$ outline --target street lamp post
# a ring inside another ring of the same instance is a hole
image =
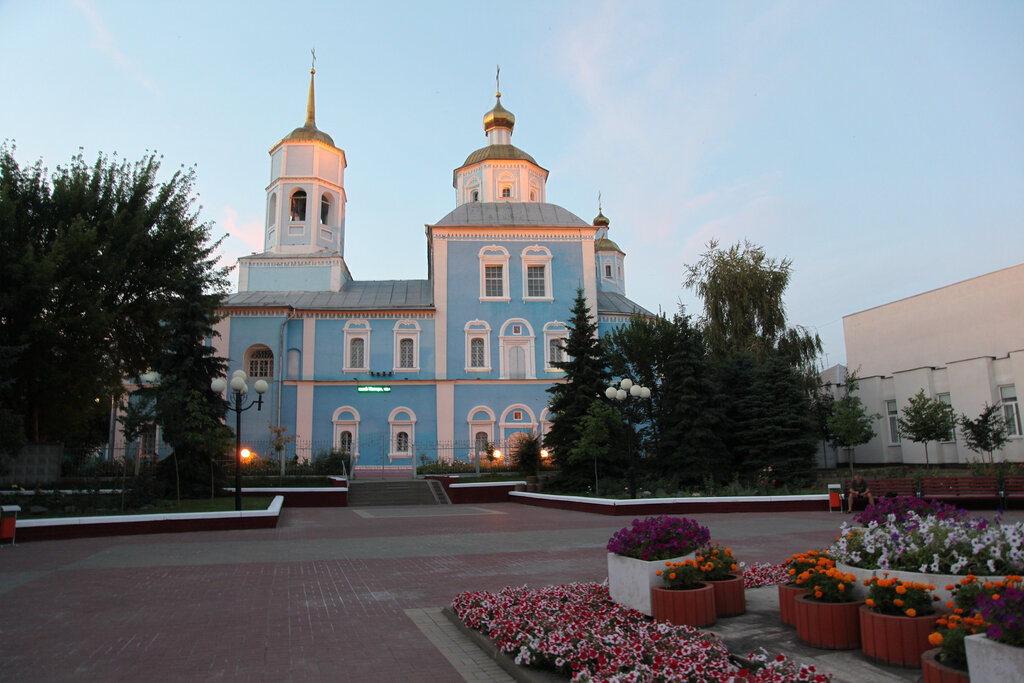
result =
[[[650,389],[635,383],[630,378],[623,378],[617,387],[613,385],[605,389],[605,394],[608,399],[623,402],[627,397],[648,399],[651,395]],[[627,410],[626,417],[628,426],[627,445],[629,460],[629,477],[631,498],[636,498],[636,467],[633,446],[633,419]]]
[[[219,395],[229,386],[233,393],[233,401],[229,401],[229,410],[233,410],[236,414],[236,422],[235,431],[236,437],[235,460],[235,511],[242,511],[241,490],[241,441],[240,437],[241,423],[241,413],[255,406],[258,412],[262,407],[262,396],[268,389],[268,383],[261,379],[256,381],[253,386],[258,398],[243,406],[248,387],[246,372],[237,369],[232,375],[229,383],[222,378],[214,379],[211,383],[211,389]]]

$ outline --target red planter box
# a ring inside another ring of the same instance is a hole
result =
[[[969,673],[946,666],[936,659],[936,657],[940,651],[940,648],[934,648],[925,651],[921,657],[921,665],[924,683],[970,683]]]
[[[795,605],[795,598],[806,593],[805,589],[795,584],[778,584],[778,588],[780,612],[780,618],[783,624],[791,626],[796,626]]]
[[[651,599],[652,617],[657,621],[664,621],[676,625],[686,625],[698,627],[714,624],[716,619],[714,591],[713,586],[702,584],[700,588],[688,590],[671,590],[655,586],[651,588]]]
[[[921,668],[921,654],[932,647],[927,638],[934,629],[938,614],[913,617],[881,614],[871,610],[865,604],[860,611],[860,634],[863,652],[869,657],[891,665],[915,668]]]
[[[812,600],[805,595],[795,597],[795,609],[797,636],[803,641],[811,646],[826,649],[857,649],[861,646],[859,611],[863,601],[840,603],[825,603]]]
[[[708,581],[713,588],[716,614],[717,617],[728,617],[740,615],[746,613],[744,580],[742,576],[730,575],[729,579]]]

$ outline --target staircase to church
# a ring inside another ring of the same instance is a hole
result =
[[[440,482],[433,480],[350,480],[348,486],[348,507],[381,506],[428,505],[451,504]]]

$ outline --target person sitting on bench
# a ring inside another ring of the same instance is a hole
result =
[[[874,497],[862,475],[858,473],[854,478],[847,493],[848,507],[847,513],[852,513],[855,501],[859,498],[866,498],[869,504],[874,504]]]

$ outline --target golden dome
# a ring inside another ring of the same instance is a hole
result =
[[[604,216],[599,208],[599,212],[598,216],[593,219],[593,225],[599,227],[603,227],[607,228],[609,226],[610,222],[608,218]]]
[[[511,131],[514,127],[515,121],[515,116],[500,104],[500,92],[495,94],[497,99],[495,107],[484,115],[483,121],[485,133],[494,128],[507,128]]]

